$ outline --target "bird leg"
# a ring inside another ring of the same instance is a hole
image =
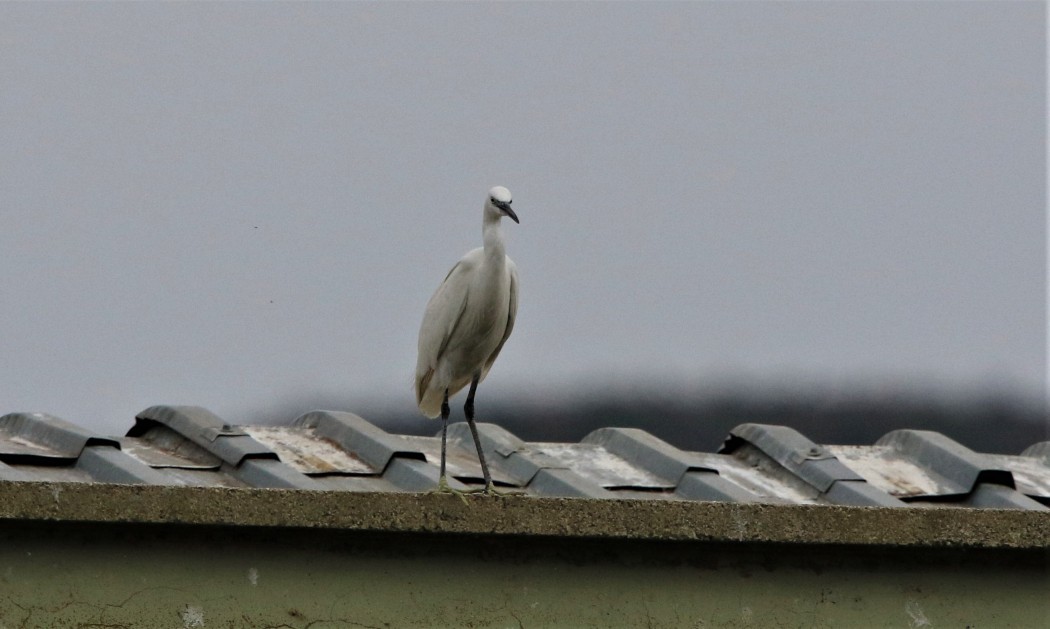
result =
[[[448,402],[448,391],[446,388],[441,407],[442,429],[441,450],[440,471],[438,487],[438,492],[445,492],[450,491],[447,481],[446,474],[446,455],[447,429],[450,412],[450,408]]]
[[[440,472],[438,486],[434,493],[451,493],[457,495],[467,505],[467,500],[465,496],[465,492],[451,488],[448,484],[446,472],[447,445],[447,428],[450,412],[450,408],[448,402],[448,392],[446,388],[441,406],[442,428],[441,453]]]
[[[476,447],[485,482],[485,494],[495,494],[495,488],[488,469],[474,418],[474,398],[481,374],[477,374],[473,377],[464,408],[464,412]]]

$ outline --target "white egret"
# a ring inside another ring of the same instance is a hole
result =
[[[470,384],[464,411],[478,454],[487,493],[492,493],[494,489],[474,420],[474,398],[478,384],[485,378],[514,327],[518,298],[518,282],[516,266],[506,254],[500,223],[503,215],[518,223],[519,219],[511,207],[510,191],[500,185],[490,189],[483,211],[483,246],[467,253],[451,270],[428,302],[419,334],[415,387],[418,407],[425,416],[435,418],[440,414],[443,422],[439,490],[447,490],[446,469],[446,440],[449,412],[448,398]]]

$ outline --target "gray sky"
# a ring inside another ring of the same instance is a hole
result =
[[[127,4],[0,4],[0,241],[3,250],[0,411],[43,410],[108,433],[124,431],[137,411],[156,403],[201,404],[236,422],[247,422],[285,398],[369,400],[387,398],[410,411],[416,335],[425,303],[452,263],[480,242],[481,206],[488,187],[510,187],[522,224],[504,226],[522,281],[518,326],[478,397],[528,393],[541,396],[604,380],[682,382],[789,378],[852,383],[886,379],[970,387],[992,384],[1039,392],[1046,379],[1046,25],[1044,3],[755,3],[647,4]]]

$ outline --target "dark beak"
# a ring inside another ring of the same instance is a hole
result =
[[[515,212],[511,208],[509,204],[504,203],[500,203],[496,205],[499,209],[516,223],[521,224]]]

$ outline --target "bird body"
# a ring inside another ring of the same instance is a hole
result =
[[[518,299],[518,278],[515,263],[506,255],[500,222],[505,215],[518,223],[518,217],[511,208],[511,194],[505,187],[497,186],[490,190],[483,212],[483,246],[467,253],[451,270],[428,302],[419,333],[415,388],[417,403],[423,415],[433,418],[441,415],[443,422],[440,484],[445,488],[445,438],[449,413],[448,398],[470,384],[470,389],[464,410],[474,438],[488,490],[493,488],[473,419],[473,400],[478,383],[484,379],[513,329],[516,316]]]
[[[486,252],[484,248],[473,249],[455,265],[428,303],[424,317],[424,328],[433,328],[420,333],[416,374],[417,402],[422,413],[429,418],[438,418],[445,391],[451,397],[470,383],[475,374],[480,373],[479,382],[483,381],[513,328],[517,305],[517,271],[514,262],[500,249]]]

